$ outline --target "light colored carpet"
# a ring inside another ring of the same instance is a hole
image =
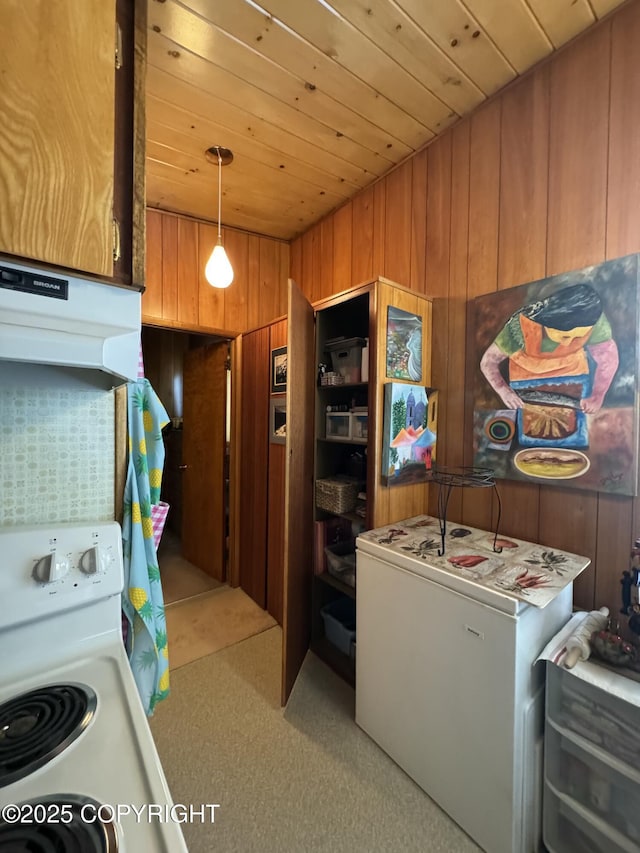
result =
[[[184,804],[219,803],[214,824],[195,822],[182,826],[190,853],[416,853],[476,853],[480,849],[354,723],[354,692],[313,654],[308,653],[286,709],[279,708],[282,630],[277,627],[180,669],[172,678],[170,697],[158,706],[151,726],[174,800]]]
[[[239,642],[275,626],[276,622],[270,614],[263,610],[241,589],[225,587],[167,606],[166,612],[167,633],[171,671],[186,664]]]
[[[180,539],[165,528],[158,551],[158,560],[165,604],[169,604],[186,599],[223,586],[220,582],[212,578],[182,557]]]

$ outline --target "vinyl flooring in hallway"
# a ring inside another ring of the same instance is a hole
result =
[[[204,572],[183,558],[181,554],[181,543],[179,537],[169,529],[165,528],[158,550],[158,558],[165,605],[169,605],[226,586],[218,581],[210,577]]]
[[[258,605],[241,588],[232,588],[211,578],[182,557],[180,540],[171,532],[164,532],[158,552],[158,558],[165,605],[170,672],[276,626],[276,620]]]

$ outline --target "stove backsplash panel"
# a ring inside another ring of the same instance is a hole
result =
[[[4,387],[0,386],[0,526],[61,522],[108,521],[114,519],[114,454],[115,450],[114,395],[112,391],[90,388],[62,387]]]

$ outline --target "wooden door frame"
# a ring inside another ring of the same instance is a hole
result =
[[[242,335],[239,335],[230,341],[231,357],[231,416],[230,439],[229,478],[229,546],[227,574],[227,581],[230,587],[238,587],[240,583],[239,540],[240,496],[240,455],[239,451],[241,436],[242,421],[241,412],[242,386]]]
[[[226,403],[231,406],[229,478],[229,550],[227,570],[227,584],[232,587],[239,587],[239,567],[237,541],[237,536],[239,513],[239,445],[241,425],[240,409],[242,353],[241,334],[233,332],[183,324],[174,324],[153,318],[146,318],[142,316],[142,326],[174,332],[224,338],[229,345],[231,353],[231,400]],[[122,514],[122,494],[118,494],[118,484],[126,478],[126,469],[128,458],[127,444],[126,403],[126,394],[124,398],[116,396],[116,442],[115,461],[116,481],[115,516],[117,521]]]

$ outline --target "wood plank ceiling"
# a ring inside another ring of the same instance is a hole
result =
[[[149,0],[147,94],[147,205],[214,221],[217,216],[217,167],[206,160],[203,152],[214,144],[232,149],[234,162],[223,168],[222,224],[289,240],[394,166],[505,85],[622,4],[626,0],[259,0]]]

